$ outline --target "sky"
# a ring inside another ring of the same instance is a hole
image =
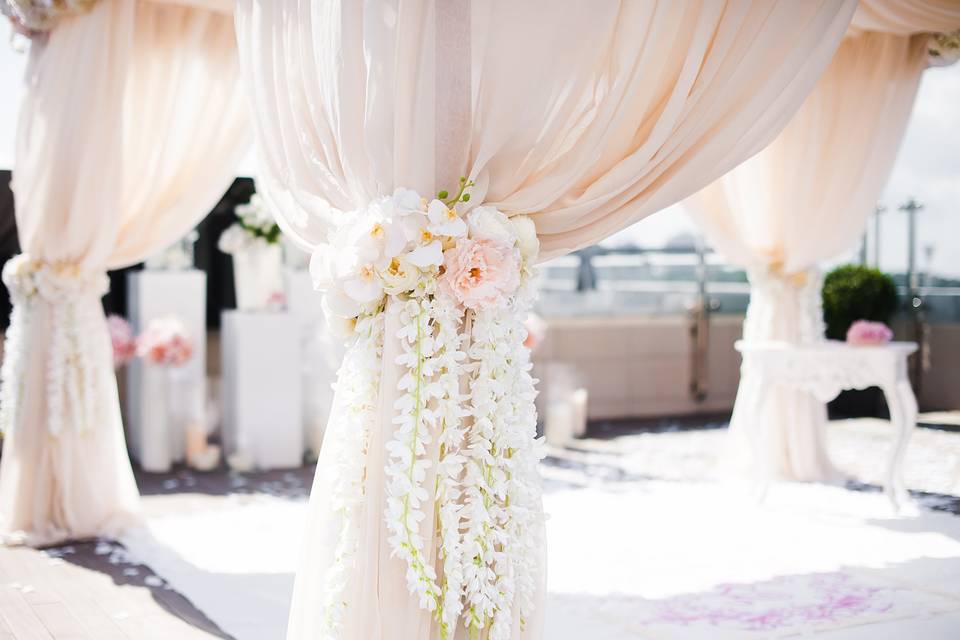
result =
[[[906,268],[906,216],[896,208],[912,196],[924,205],[918,224],[918,268],[945,276],[960,277],[960,62],[950,67],[928,69],[924,74],[911,119],[890,179],[879,201],[888,208],[881,221],[880,267],[886,271],[901,272]],[[20,83],[26,56],[9,47],[9,26],[4,22],[0,27],[0,168],[12,167],[16,117],[20,96]],[[659,247],[678,234],[696,232],[695,226],[679,204],[653,215],[607,240],[604,244],[613,245],[631,242],[644,246]],[[240,175],[249,175],[255,171],[255,158],[250,154],[239,170]],[[853,250],[846,258],[855,258]]]

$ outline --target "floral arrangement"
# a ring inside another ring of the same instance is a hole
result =
[[[255,193],[247,204],[238,205],[234,210],[238,221],[222,232],[218,240],[218,248],[223,252],[232,255],[259,245],[274,245],[279,243],[281,236],[280,228],[264,205],[259,195]]]
[[[137,355],[152,364],[177,367],[182,366],[188,362],[193,354],[193,343],[183,323],[175,317],[163,317],[151,321],[144,332],[137,338],[136,345]]]
[[[110,336],[112,347],[114,368],[118,369],[128,363],[137,353],[137,344],[133,329],[126,319],[118,315],[112,314],[107,317],[107,325]]]
[[[90,271],[75,263],[47,263],[22,254],[9,259],[3,267],[2,278],[9,291],[13,305],[10,326],[5,337],[5,355],[0,375],[0,432],[9,432],[17,422],[23,387],[24,368],[27,357],[29,327],[35,322],[35,313],[39,305],[45,305],[49,313],[50,333],[45,374],[46,380],[47,430],[54,437],[62,431],[65,406],[81,432],[99,423],[98,385],[103,381],[90,369],[89,362],[109,357],[109,338],[104,328],[100,298],[108,291],[109,282],[105,273]]]
[[[487,633],[492,640],[508,639],[517,613],[522,622],[532,613],[543,519],[536,465],[542,455],[536,435],[535,393],[523,320],[533,299],[532,274],[539,246],[533,221],[525,216],[508,217],[494,207],[480,206],[468,211],[472,182],[463,177],[453,198],[444,190],[430,201],[405,188],[344,216],[344,221],[312,255],[310,269],[316,287],[324,292],[323,306],[329,327],[352,342],[338,377],[338,393],[352,426],[337,431],[338,461],[333,500],[343,520],[334,563],[328,574],[326,616],[328,637],[336,638],[345,605],[342,595],[356,549],[363,490],[365,444],[376,419],[379,381],[377,359],[382,357],[384,339],[398,340],[400,375],[393,419],[394,433],[388,444],[386,521],[392,553],[406,563],[408,588],[439,622],[442,639],[454,638],[460,621],[471,634]],[[435,525],[439,543],[436,567],[420,527]]]
[[[0,0],[0,11],[10,19],[16,31],[31,37],[52,29],[60,19],[68,16],[81,14],[90,11],[96,4],[98,0]]]
[[[865,320],[856,320],[847,331],[846,338],[847,343],[855,345],[874,345],[885,344],[891,341],[893,336],[891,329],[884,323]]]
[[[960,29],[952,32],[935,34],[931,36],[928,45],[929,61],[936,66],[944,66],[952,64],[960,60]]]

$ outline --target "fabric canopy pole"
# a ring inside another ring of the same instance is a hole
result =
[[[310,252],[342,239],[342,229],[363,222],[368,204],[420,214],[404,191],[383,203],[379,200],[401,187],[429,196],[455,187],[457,175],[474,182],[469,203],[458,203],[456,214],[471,218],[484,205],[519,219],[527,214],[535,223],[543,258],[585,247],[694,192],[768,144],[791,118],[832,58],[855,8],[855,2],[693,1],[532,3],[503,0],[461,3],[315,0],[296,3],[240,0],[236,12],[242,71],[249,90],[261,170],[258,184],[284,230]],[[468,638],[467,624],[485,638],[538,638],[542,631],[543,575],[531,595],[535,615],[517,614],[506,631],[475,617],[478,600],[463,601],[465,620],[454,630],[437,622],[458,606],[455,595],[434,614],[432,566],[443,584],[453,577],[447,551],[450,512],[434,481],[446,463],[434,444],[420,443],[410,453],[425,468],[422,499],[437,510],[418,518],[413,542],[395,549],[391,498],[399,480],[391,468],[398,417],[396,384],[412,384],[393,362],[406,362],[410,304],[388,297],[385,311],[361,318],[341,375],[312,493],[308,542],[296,585],[288,638],[413,639]],[[354,432],[360,467],[342,479],[344,445]],[[471,354],[479,341],[468,318],[462,330]],[[501,607],[510,605],[512,590],[495,594]],[[473,405],[484,401],[475,386],[469,389]],[[455,489],[470,493],[470,474]],[[330,268],[347,268],[359,253]],[[421,547],[426,551],[414,561],[406,557]],[[379,238],[385,232],[377,223],[370,232]]]
[[[100,300],[107,287],[106,270],[131,265],[178,239],[211,209],[232,181],[234,168],[248,144],[246,107],[240,91],[232,15],[179,3],[117,0],[101,0],[89,13],[62,19],[49,34],[33,39],[18,127],[13,183],[19,238],[24,253],[7,264],[3,274],[15,305],[7,339],[3,372],[2,425],[5,440],[0,470],[0,531],[5,541],[42,545],[65,539],[114,534],[137,519],[138,495],[124,442],[110,344]]]
[[[746,268],[751,285],[751,297],[742,335],[746,341],[779,340],[798,343],[824,339],[820,300],[821,276],[816,266],[856,243],[892,169],[927,59],[927,35],[915,32],[949,30],[960,26],[960,6],[956,3],[873,0],[861,3],[850,30],[828,69],[791,122],[770,146],[686,201],[710,243],[730,261]],[[734,476],[750,476],[760,467],[788,480],[835,481],[841,477],[829,460],[825,447],[826,407],[806,392],[780,389],[768,395],[759,414],[751,385],[744,385],[738,390],[723,466]],[[773,431],[762,452],[755,451],[753,439],[759,428]]]

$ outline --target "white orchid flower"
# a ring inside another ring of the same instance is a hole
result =
[[[440,266],[443,262],[443,255],[442,244],[440,240],[431,240],[426,244],[416,248],[405,257],[409,263],[421,269],[425,269],[434,266]],[[431,233],[425,230],[426,235]]]
[[[362,306],[339,289],[335,288],[328,291],[324,297],[323,302],[331,315],[343,318],[352,318],[358,316],[362,310]]]
[[[467,231],[467,225],[460,217],[456,210],[447,206],[444,202],[435,199],[429,203],[427,210],[427,216],[429,220],[429,224],[428,229],[435,235],[454,237],[461,237],[465,235]]]
[[[396,206],[397,212],[403,215],[412,212],[423,212],[423,200],[417,192],[408,189],[398,188],[395,191],[392,199]]]

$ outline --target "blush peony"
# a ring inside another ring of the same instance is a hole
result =
[[[474,310],[492,306],[499,306],[505,303],[507,297],[513,294],[519,286],[519,256],[517,250],[509,245],[494,239],[461,239],[444,254],[444,271],[440,281],[441,290],[455,300],[459,306]]]
[[[893,337],[892,332],[886,324],[879,322],[875,322],[864,320],[857,320],[850,327],[846,335],[846,339],[847,343],[855,345],[873,345],[884,344],[890,341]]]

